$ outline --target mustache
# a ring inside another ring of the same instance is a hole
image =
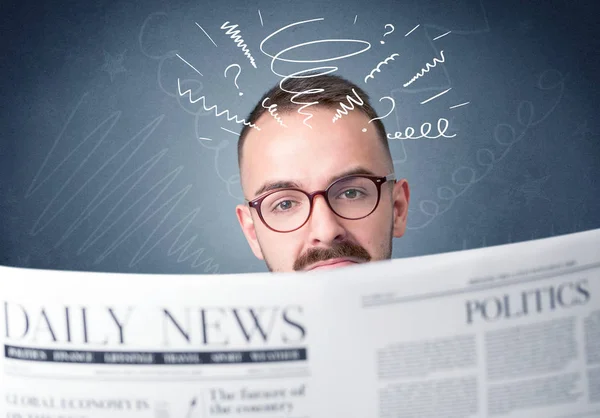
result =
[[[330,259],[349,257],[357,258],[366,262],[371,261],[371,256],[362,246],[348,242],[343,242],[337,244],[330,248],[315,248],[311,249],[297,259],[293,267],[294,271],[302,270],[307,266],[322,261],[326,261]]]

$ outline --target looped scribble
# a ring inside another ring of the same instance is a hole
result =
[[[451,198],[442,197],[438,187],[438,198],[448,202],[442,210],[437,202],[430,200],[422,200],[418,205],[420,212],[428,218],[417,226],[408,225],[407,229],[415,230],[424,228],[430,224],[439,216],[451,209],[456,199],[461,196],[473,186],[483,180],[493,169],[496,163],[502,161],[516,144],[523,140],[530,129],[547,119],[554,111],[564,96],[564,84],[565,78],[558,70],[548,69],[539,76],[536,87],[541,90],[558,90],[558,96],[548,111],[542,115],[539,119],[535,120],[535,107],[532,102],[525,100],[519,102],[516,111],[516,117],[518,124],[522,126],[521,132],[517,135],[513,125],[506,123],[498,123],[495,127],[493,133],[494,142],[505,148],[498,158],[490,148],[480,148],[476,153],[476,161],[479,167],[486,168],[478,177],[476,170],[470,167],[462,166],[453,171],[450,177],[453,185],[463,188],[457,192],[451,187],[447,186],[443,189]],[[556,78],[552,84],[549,80],[552,76]]]
[[[260,47],[260,51],[271,59],[271,71],[276,75],[283,78],[279,84],[281,90],[293,95],[290,102],[302,106],[298,109],[298,113],[306,116],[302,123],[308,127],[312,128],[307,122],[314,115],[303,111],[309,107],[318,104],[318,101],[307,102],[297,100],[303,96],[309,96],[313,94],[324,92],[324,89],[311,89],[304,91],[292,91],[285,88],[285,83],[288,79],[297,78],[310,78],[333,73],[339,69],[335,66],[321,66],[298,71],[291,74],[284,74],[278,73],[275,69],[275,61],[307,64],[320,63],[334,61],[358,55],[370,49],[371,44],[366,41],[351,39],[324,39],[300,43],[286,48],[273,55],[265,51],[264,45],[272,38],[276,35],[294,26],[302,25],[308,23],[325,20],[323,18],[318,18],[292,23],[276,30],[261,41]],[[284,58],[280,57],[287,52],[310,45],[333,42],[360,43],[368,45],[361,50],[344,55],[322,59],[302,60],[297,60]],[[326,70],[323,72],[318,72],[322,70]]]

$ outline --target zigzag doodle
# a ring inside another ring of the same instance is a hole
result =
[[[129,250],[139,241],[139,234],[148,232],[144,225],[156,222],[155,226],[130,261],[129,267],[135,266],[178,228],[179,232],[168,250],[168,256],[178,254],[177,263],[193,258],[191,268],[204,267],[204,272],[219,273],[219,267],[211,256],[201,261],[205,248],[190,249],[191,245],[197,240],[199,234],[194,234],[183,244],[179,243],[201,209],[197,207],[186,215],[175,213],[169,218],[192,187],[190,183],[179,190],[173,191],[175,181],[182,171],[184,166],[177,167],[155,182],[148,180],[148,176],[155,174],[160,162],[169,151],[166,147],[142,162],[137,162],[140,151],[164,119],[164,114],[154,118],[129,139],[124,141],[121,147],[110,154],[97,152],[101,165],[94,172],[89,166],[94,164],[92,157],[110,135],[122,116],[122,111],[116,111],[102,121],[77,143],[61,161],[50,167],[49,161],[75,115],[89,93],[85,93],[81,98],[56,138],[31,183],[25,197],[30,198],[61,170],[69,175],[58,187],[42,188],[50,193],[50,199],[29,232],[30,236],[36,236],[48,227],[60,214],[75,215],[61,237],[53,246],[57,248],[66,241],[86,222],[92,221],[92,214],[102,217],[96,226],[88,225],[92,232],[85,231],[84,241],[77,250],[77,255],[81,255],[104,238],[108,245],[95,257],[94,264],[100,263],[116,250],[132,235],[136,233],[138,239],[127,244]],[[160,237],[157,231],[164,224],[171,224],[174,215],[176,224]],[[78,196],[84,200],[83,207],[72,204]],[[82,178],[82,171],[91,171],[86,178]],[[163,216],[155,222],[161,211]],[[135,219],[125,219],[133,215]],[[143,210],[136,212],[140,206]]]
[[[358,95],[354,89],[352,89],[353,93],[358,99],[358,101],[353,98],[349,95],[345,96],[350,104],[350,106],[346,106],[345,103],[340,103],[341,109],[337,109],[336,114],[332,119],[332,122],[335,123],[339,119],[348,114],[348,110],[353,110],[355,104],[362,106],[364,103],[362,99]]]
[[[221,27],[221,29],[227,29],[226,34],[230,36],[234,41],[237,45],[238,48],[241,48],[245,56],[247,56],[251,64],[254,68],[258,68],[255,63],[255,59],[252,56],[246,44],[239,34],[241,30],[233,30],[239,26],[237,25],[228,25],[230,21],[226,21]]]
[[[205,111],[215,110],[215,116],[219,117],[224,114],[225,114],[228,121],[235,120],[236,123],[241,123],[247,126],[260,130],[255,124],[247,122],[243,119],[239,120],[237,115],[229,116],[229,110],[225,110],[220,112],[219,113],[217,105],[212,106],[207,108],[205,96],[202,96],[196,99],[192,99],[192,93],[190,88],[184,92],[181,91],[180,78],[177,79],[178,85],[178,91],[180,96],[184,96],[187,92],[190,102],[190,103],[194,104],[200,100]]]

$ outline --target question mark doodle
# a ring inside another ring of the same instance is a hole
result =
[[[384,37],[389,34],[393,33],[394,29],[395,29],[393,25],[391,24],[387,24],[383,27],[386,28],[389,26],[392,28],[391,31],[384,33],[383,37]],[[385,44],[385,41],[381,40],[380,42],[381,44]]]
[[[241,69],[240,65],[236,64],[231,64],[225,69],[224,74],[225,79],[227,77],[226,73],[227,74],[228,69],[234,66],[238,67],[239,70],[234,79],[234,83],[236,87],[239,91],[239,87],[237,83],[237,79],[241,73]],[[239,92],[239,96],[241,96],[244,94],[241,92]]]
[[[381,120],[385,118],[390,115],[395,108],[395,100],[391,97],[388,96],[384,96],[379,99],[380,103],[383,99],[386,99],[391,100],[392,104],[392,107],[390,111],[385,115],[381,117],[377,117],[370,120],[369,121],[368,123],[370,123],[375,120]],[[367,129],[363,127],[362,132],[367,132]]]

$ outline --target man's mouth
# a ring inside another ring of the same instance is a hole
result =
[[[342,267],[350,265],[356,264],[360,261],[350,258],[334,258],[336,259],[331,259],[324,261],[319,262],[306,269],[306,271],[321,270],[336,268]]]

